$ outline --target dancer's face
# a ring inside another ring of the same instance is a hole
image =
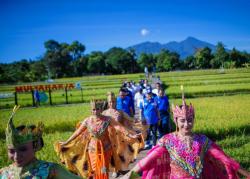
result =
[[[192,129],[194,124],[194,122],[193,118],[187,118],[179,117],[177,120],[177,124],[179,132],[184,135],[188,135],[192,133]]]
[[[22,145],[18,147],[8,147],[8,155],[9,159],[13,161],[18,167],[23,167],[27,165],[35,159],[35,151],[33,147],[33,142],[29,142],[27,143]]]
[[[112,100],[111,100],[108,102],[109,108],[114,109],[115,109],[116,105],[116,101]]]
[[[102,112],[100,108],[93,108],[92,111],[92,115],[100,116],[101,112]]]

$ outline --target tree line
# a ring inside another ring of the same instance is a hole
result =
[[[157,54],[150,54],[142,53],[138,57],[133,49],[125,49],[117,47],[114,47],[105,52],[98,51],[94,51],[89,54],[84,54],[85,46],[76,40],[70,44],[66,43],[60,43],[54,40],[48,40],[43,44],[46,50],[43,56],[36,60],[31,60],[23,59],[19,61],[7,64],[3,63],[0,64],[0,83],[24,82],[43,81],[52,78],[73,77],[94,74],[121,74],[143,72],[144,68],[148,67],[149,71],[156,69],[157,72],[171,71],[176,70],[185,70],[200,69],[233,68],[248,67],[250,64],[250,54],[246,52],[242,52],[234,48],[229,51],[225,49],[224,45],[220,42],[216,45],[216,49],[214,53],[209,47],[198,49],[196,49],[195,55],[187,57],[182,61],[179,54],[175,52],[171,52],[168,50],[162,50]]]

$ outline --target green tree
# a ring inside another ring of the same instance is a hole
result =
[[[232,60],[224,62],[224,68],[228,69],[232,69],[236,67],[235,63],[236,65],[236,62],[234,61],[230,61]]]
[[[77,76],[82,76],[88,72],[87,66],[88,64],[88,58],[87,56],[83,56],[79,58],[78,59],[73,61],[74,74]]]
[[[112,73],[131,73],[135,69],[136,63],[136,62],[132,54],[122,48],[114,47],[110,49],[105,53],[106,59],[106,66],[110,71]]]
[[[216,47],[216,52],[215,50],[214,58],[212,58],[211,63],[210,62],[212,68],[219,68],[224,66],[224,62],[226,62],[227,61],[229,57],[228,54],[225,49],[223,44],[220,42],[219,42]]]
[[[241,52],[237,50],[234,48],[233,48],[229,55],[231,57],[229,57],[231,61],[235,62],[235,67],[242,67],[243,65],[244,64],[248,62],[247,55],[244,55],[244,52]]]
[[[99,51],[95,51],[97,52],[91,52],[91,53],[88,57],[88,63],[87,68],[90,73],[99,73],[97,74],[104,73],[105,71],[105,57],[103,53]]]
[[[132,62],[131,67],[131,71],[130,72],[132,73],[139,72],[140,68],[137,62],[137,56],[135,50],[136,49],[130,48],[128,50],[129,56],[130,54],[132,61],[131,59]]]
[[[168,51],[169,50],[161,50],[161,52],[157,55],[156,56],[156,61],[157,59],[156,66],[157,70],[160,71],[168,71],[178,69],[176,68],[180,66],[180,64],[179,55],[177,53]]]
[[[157,61],[156,66],[157,70],[161,72],[166,71],[170,71],[171,69],[170,54],[171,53],[167,50],[161,50],[161,52],[157,55],[156,56]]]
[[[45,62],[47,66],[49,73],[49,74],[53,75],[50,77],[57,78],[71,76],[75,75],[71,72],[73,71],[72,58],[69,53],[68,47],[70,46],[66,43],[59,44],[59,43],[53,40],[49,40],[44,43],[45,45],[46,51],[44,56],[43,59]]]
[[[187,56],[185,60],[184,58],[183,64],[183,68],[186,69],[195,69],[196,65],[196,60],[194,56],[188,56],[188,58]]]
[[[195,53],[195,67],[198,69],[206,69],[210,68],[210,62],[212,58],[213,57],[211,53],[211,49],[207,47],[203,48],[199,50]]]
[[[68,46],[68,50],[69,50],[71,57],[72,55],[73,60],[77,60],[77,59],[81,58],[85,50],[85,46],[84,45],[77,41],[73,41],[71,44],[71,45]]]
[[[48,72],[44,61],[43,60],[39,60],[37,61],[33,61],[35,62],[31,63],[31,67],[30,67],[32,72],[34,76],[34,81],[42,81],[46,79],[48,74]]]
[[[156,59],[153,54],[151,54],[141,53],[138,60],[138,62],[139,66],[142,72],[144,68],[147,67],[148,67],[148,70],[151,71],[152,71],[153,67],[156,66]]]
[[[59,51],[61,48],[60,44],[56,41],[54,40],[49,40],[44,43],[44,47],[45,47],[47,51],[51,51],[56,52],[54,51]]]

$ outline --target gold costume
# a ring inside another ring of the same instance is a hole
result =
[[[134,156],[134,158],[135,160],[140,150],[144,148],[144,139],[146,138],[147,132],[147,126],[143,125],[139,122],[134,122],[134,119],[129,116],[129,115],[122,111],[117,111],[119,110],[115,109],[116,104],[116,100],[115,96],[113,92],[108,92],[108,98],[107,96],[108,105],[108,109],[102,112],[103,115],[111,117],[114,121],[118,122],[122,127],[126,128],[128,132],[132,135],[136,135],[137,133],[141,133],[137,140],[133,140],[131,144]],[[119,147],[120,145],[121,150],[123,150],[123,153],[128,153],[126,154],[130,155],[130,153],[127,147],[121,142],[119,142]],[[119,127],[118,130],[120,130]]]
[[[134,160],[134,153],[138,153],[134,148],[133,144],[139,139],[131,137],[129,130],[125,128],[118,122],[109,117],[102,115],[97,116],[93,115],[82,121],[76,131],[80,128],[82,128],[76,138],[72,139],[71,141],[64,145],[58,142],[54,146],[56,152],[59,156],[63,164],[71,171],[78,174],[83,177],[88,177],[101,178],[108,178],[109,171],[113,171],[128,170],[128,164]]]

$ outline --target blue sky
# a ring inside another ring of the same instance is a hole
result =
[[[182,41],[190,35],[204,41],[215,44],[219,41],[223,42],[229,49],[235,47],[240,50],[245,50],[250,52],[250,0],[142,0],[93,0],[89,1],[79,0],[42,0],[38,1],[30,0],[0,0],[0,62],[10,62],[24,59],[37,59],[45,53],[44,42],[50,39],[53,39],[59,42],[65,42],[70,43],[75,40],[79,41],[87,47],[85,53],[98,50],[105,51],[114,46],[125,48],[132,45],[147,41],[166,43],[170,41]]]

